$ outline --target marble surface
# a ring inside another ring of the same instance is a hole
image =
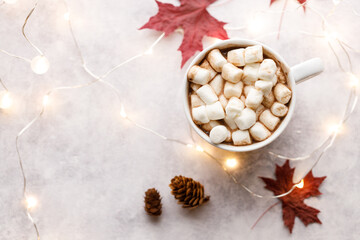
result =
[[[254,198],[239,186],[233,183],[217,164],[205,155],[174,143],[167,142],[124,121],[120,116],[120,102],[124,103],[128,113],[133,119],[169,137],[191,141],[183,109],[181,89],[185,69],[180,69],[181,55],[177,50],[182,40],[181,33],[175,33],[162,40],[156,47],[153,54],[142,57],[111,74],[107,80],[116,86],[121,94],[121,99],[106,85],[96,84],[86,88],[56,92],[51,98],[44,116],[20,138],[20,148],[28,181],[28,191],[40,201],[33,213],[43,240],[159,239],[358,239],[360,234],[360,211],[359,174],[360,110],[359,105],[333,146],[314,169],[315,176],[328,176],[321,188],[322,196],[305,200],[307,204],[321,210],[319,216],[323,224],[312,224],[306,227],[296,218],[292,236],[283,225],[280,204],[268,212],[252,231],[251,227],[264,210],[278,200]],[[348,79],[340,70],[334,56],[324,39],[304,35],[297,31],[320,32],[321,26],[320,18],[312,11],[303,12],[294,1],[289,1],[288,8],[293,10],[285,14],[280,39],[271,33],[277,30],[284,1],[279,1],[269,8],[269,0],[238,0],[211,7],[209,11],[220,20],[228,22],[228,27],[238,27],[248,24],[252,16],[265,24],[254,32],[247,29],[228,31],[230,37],[257,39],[273,47],[292,65],[313,57],[322,57],[326,69],[323,74],[296,87],[298,99],[293,120],[280,138],[268,147],[250,154],[234,154],[217,150],[202,142],[198,143],[223,159],[230,156],[238,158],[241,163],[235,173],[242,182],[258,193],[270,196],[257,176],[271,177],[276,163],[283,163],[269,156],[268,151],[295,156],[308,154],[328,136],[327,127],[338,120],[344,110],[349,92]],[[50,72],[40,76],[33,73],[27,63],[0,53],[0,76],[14,96],[14,105],[10,110],[0,112],[0,240],[22,240],[35,239],[35,232],[25,214],[22,199],[22,180],[15,149],[15,135],[40,111],[43,94],[52,87],[81,84],[93,80],[83,70],[63,16],[65,9],[61,1],[44,1],[40,2],[27,27],[28,37],[43,50],[51,64]],[[161,33],[150,30],[137,30],[158,11],[154,0],[127,1],[123,0],[79,0],[69,2],[75,32],[89,68],[99,75],[120,62],[147,48]],[[21,26],[34,1],[19,0],[19,4],[0,6],[0,48],[28,58],[35,57],[36,53],[21,35]],[[177,206],[168,186],[171,178],[179,174],[192,177],[202,182],[211,199],[208,204],[194,211],[187,211]],[[328,22],[352,46],[360,50],[360,18],[351,11],[360,11],[360,1],[345,0]],[[143,194],[150,187],[158,188],[163,198],[163,215],[157,219],[149,218],[143,211]],[[329,0],[308,1],[312,7],[325,14],[331,10],[333,3]],[[293,165],[298,167],[297,174],[304,174],[314,159]],[[355,73],[359,74],[360,55],[351,53]],[[204,45],[209,45],[214,39],[204,38]],[[346,56],[341,53],[341,60],[346,62]]]

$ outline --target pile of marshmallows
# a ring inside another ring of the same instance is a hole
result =
[[[188,79],[191,83],[190,86],[193,91],[190,96],[193,122],[201,126],[204,131],[209,132],[210,139],[215,144],[232,141],[234,145],[247,145],[252,144],[253,140],[258,141],[262,141],[268,138],[277,127],[283,117],[285,117],[288,111],[288,104],[292,95],[292,91],[288,88],[286,78],[281,70],[272,59],[264,59],[262,46],[257,45],[244,48],[233,49],[227,52],[227,60],[223,55],[218,48],[210,51],[206,58],[199,66],[195,65],[191,67],[188,73]]]

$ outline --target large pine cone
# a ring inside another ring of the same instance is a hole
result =
[[[148,189],[145,193],[145,210],[149,215],[153,216],[157,216],[161,215],[162,211],[161,212],[162,207],[160,194],[159,193],[155,188],[150,188],[152,189]]]
[[[200,183],[196,181],[191,178],[184,177],[180,175],[175,177],[171,180],[171,184],[169,185],[172,190],[172,192],[171,192],[178,201],[178,204],[182,204],[184,209],[185,208],[195,208],[201,205],[206,202],[210,199],[210,196],[205,196],[204,191],[204,187]]]

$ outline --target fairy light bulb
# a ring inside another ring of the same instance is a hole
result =
[[[189,148],[193,148],[193,146],[194,145],[190,144],[185,145]]]
[[[331,125],[329,128],[329,133],[332,134],[337,134],[341,132],[342,128],[343,127],[339,124],[333,124],[335,125]]]
[[[264,21],[257,16],[257,17],[252,18],[248,24],[247,27],[250,32],[254,34],[257,34],[263,32],[264,28]]]
[[[350,86],[352,87],[356,87],[358,86],[360,81],[358,77],[351,73],[349,73],[350,77]]]
[[[121,105],[120,114],[122,118],[127,118],[127,115],[125,109],[123,105]]]
[[[49,101],[49,95],[45,95],[43,98],[43,105],[44,107],[48,105]]]
[[[48,60],[45,56],[41,55],[33,58],[31,62],[31,68],[33,72],[40,75],[46,73],[48,70],[50,65]]]
[[[31,196],[30,197],[26,197],[26,201],[27,209],[31,209],[35,207],[37,204],[37,199]]]
[[[304,180],[303,179],[300,181],[301,182],[295,185],[296,187],[301,189],[302,188],[304,187]]]
[[[146,55],[151,55],[153,52],[153,50],[154,49],[150,48],[146,51],[145,52]]]
[[[204,149],[202,147],[198,146],[196,146],[196,150],[200,152],[204,152]]]
[[[3,109],[7,109],[11,107],[13,101],[9,92],[5,91],[1,93],[1,97],[0,108]]]
[[[343,0],[333,0],[333,4],[336,5],[340,4]]]
[[[65,21],[69,21],[70,19],[70,12],[66,12],[64,15],[64,19]]]
[[[230,168],[232,168],[236,167],[238,163],[236,159],[232,158],[231,159],[227,159],[226,162],[226,166]]]
[[[17,3],[18,0],[5,0],[3,1],[7,4],[13,4]]]
[[[336,32],[330,31],[326,31],[325,30],[324,35],[328,42],[329,41],[333,41],[338,39],[338,33]]]

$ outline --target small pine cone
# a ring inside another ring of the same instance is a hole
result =
[[[191,178],[187,178],[180,175],[175,177],[171,180],[171,184],[169,185],[172,190],[172,192],[171,192],[178,201],[178,204],[182,204],[184,209],[185,208],[195,208],[201,205],[206,202],[210,199],[210,196],[205,196],[204,191],[204,187],[200,183],[196,181]]]
[[[145,193],[145,210],[149,215],[153,216],[157,216],[161,215],[162,211],[161,212],[162,207],[160,194],[159,193],[155,188],[150,188],[152,189],[148,189]]]

